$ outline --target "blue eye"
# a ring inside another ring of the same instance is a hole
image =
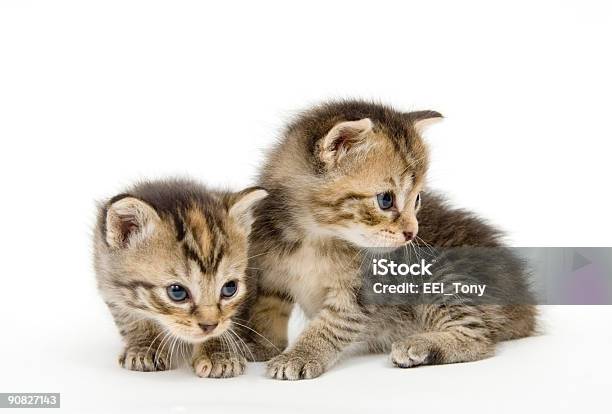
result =
[[[182,286],[180,285],[174,284],[167,287],[167,293],[170,299],[176,302],[181,302],[187,299],[189,295],[188,294],[187,290]]]
[[[221,293],[221,297],[226,298],[227,298],[231,297],[235,295],[237,291],[237,283],[234,281],[230,281],[226,283],[222,286]]]
[[[383,210],[387,210],[394,206],[394,200],[393,193],[389,192],[384,192],[386,193],[381,193],[377,195],[377,199],[379,207]]]

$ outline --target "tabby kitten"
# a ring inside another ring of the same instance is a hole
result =
[[[160,371],[170,369],[178,354],[190,360],[195,373],[201,377],[226,377],[239,375],[244,371],[247,349],[242,339],[243,315],[252,288],[245,272],[247,265],[247,240],[252,220],[251,207],[268,194],[260,188],[249,188],[237,193],[230,193],[210,191],[195,182],[184,180],[167,180],[136,184],[125,193],[114,197],[100,207],[94,242],[94,258],[99,290],[106,303],[125,342],[125,348],[118,361],[125,368],[138,371]]]
[[[365,304],[360,298],[360,266],[369,248],[396,248],[415,242],[417,234],[433,246],[501,246],[500,233],[469,212],[449,208],[440,197],[423,192],[429,156],[419,131],[428,122],[442,116],[432,111],[403,113],[386,106],[358,101],[343,101],[324,104],[304,113],[288,127],[282,139],[269,155],[260,177],[260,184],[271,193],[256,209],[251,242],[252,269],[258,269],[259,295],[250,317],[253,326],[266,340],[255,337],[261,349],[256,357],[263,359],[272,357],[287,346],[287,321],[294,303],[299,304],[311,320],[294,345],[269,361],[267,373],[274,378],[292,380],[317,377],[334,364],[347,349],[359,345],[371,352],[390,352],[392,362],[399,367],[472,361],[491,356],[498,341],[530,335],[534,330],[535,308],[529,305],[414,305],[388,306]],[[525,272],[522,267],[509,265],[493,277],[506,279],[510,285],[528,292]]]

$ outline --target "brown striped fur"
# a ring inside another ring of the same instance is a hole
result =
[[[169,370],[177,356],[189,359],[197,375],[204,377],[224,377],[238,375],[244,371],[246,346],[240,338],[245,308],[255,289],[247,275],[247,241],[251,223],[250,206],[267,194],[262,189],[253,188],[237,193],[211,191],[196,182],[185,180],[166,180],[137,184],[124,193],[101,204],[94,238],[95,266],[99,290],[109,308],[126,346],[120,357],[120,364],[127,369],[142,371]],[[189,290],[189,298],[181,303],[169,299],[166,287],[178,283]],[[221,298],[220,290],[227,281],[234,281],[239,285],[236,294],[229,298]],[[199,325],[218,325],[209,333]]]
[[[448,207],[439,196],[423,191],[428,161],[427,149],[419,133],[423,121],[441,116],[431,111],[403,113],[383,105],[357,101],[341,101],[320,105],[302,114],[287,129],[276,147],[272,150],[262,171],[259,183],[271,193],[255,210],[256,219],[251,236],[252,267],[259,278],[259,298],[252,308],[251,321],[256,330],[268,339],[259,341],[258,358],[263,359],[274,358],[268,362],[268,375],[274,378],[291,380],[318,377],[350,349],[360,346],[371,352],[390,352],[393,363],[399,367],[471,361],[492,355],[496,341],[531,335],[535,322],[535,309],[531,306],[386,306],[360,304],[358,292],[361,286],[359,271],[364,252],[373,247],[398,247],[406,244],[401,232],[409,229],[433,246],[500,246],[500,233],[473,214]],[[287,320],[293,303],[299,304],[311,320],[294,345],[278,356],[278,350],[287,347]],[[385,212],[378,207],[376,194],[390,190],[397,196],[397,208]],[[518,285],[525,284],[525,275],[518,269],[508,275]],[[419,193],[423,194],[422,206],[415,200]]]

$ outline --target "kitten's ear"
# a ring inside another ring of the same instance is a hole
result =
[[[438,112],[430,110],[425,110],[419,111],[405,113],[405,115],[419,133],[423,132],[427,127],[440,121],[443,119],[443,115]]]
[[[252,210],[256,203],[266,197],[268,193],[266,190],[260,187],[250,187],[231,195],[228,200],[228,210],[229,216],[233,218],[243,229],[247,234],[250,233],[251,227],[254,220]]]
[[[112,200],[106,211],[106,240],[109,246],[117,248],[125,248],[135,246],[149,238],[159,224],[161,220],[156,211],[148,204],[138,199],[129,196],[125,196],[115,201]]]
[[[334,167],[348,152],[351,148],[356,146],[363,142],[373,127],[372,121],[368,118],[354,121],[346,121],[336,124],[321,140],[318,147],[318,155],[321,161],[329,168]]]

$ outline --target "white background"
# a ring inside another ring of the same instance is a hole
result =
[[[434,412],[601,411],[608,410],[612,310],[607,307],[550,307],[543,309],[543,336],[502,344],[496,357],[475,363],[402,370],[393,368],[385,355],[349,359],[317,380],[287,383],[264,379],[262,364],[249,365],[247,376],[226,380],[198,379],[186,369],[161,373],[138,373],[121,370],[115,363],[121,341],[101,300],[97,296],[92,269],[90,234],[95,215],[94,200],[113,195],[135,179],[187,174],[213,184],[238,188],[251,183],[264,153],[291,115],[313,103],[333,97],[361,97],[379,100],[403,109],[437,109],[447,118],[425,134],[432,147],[431,186],[447,193],[456,204],[474,209],[509,231],[509,241],[516,246],[612,246],[610,179],[612,68],[612,10],[606,1],[290,1],[20,1],[0,2],[0,174],[2,185],[1,211],[0,392],[61,392],[63,411],[255,412],[344,411]]]

